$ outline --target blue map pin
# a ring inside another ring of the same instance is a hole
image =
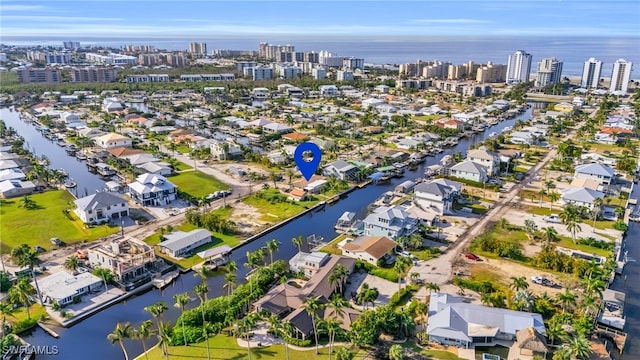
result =
[[[321,149],[314,143],[310,142],[305,142],[298,145],[294,153],[294,159],[296,163],[298,168],[306,180],[309,181],[314,174],[318,167],[321,161],[322,153]],[[312,152],[313,157],[307,161],[302,155],[306,152]]]

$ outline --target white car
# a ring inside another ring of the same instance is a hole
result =
[[[552,214],[549,216],[542,217],[545,222],[554,223],[561,223],[561,220],[557,214]]]

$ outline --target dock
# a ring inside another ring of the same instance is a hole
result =
[[[153,286],[154,286],[159,289],[162,289],[173,282],[180,274],[178,271],[172,271],[158,278],[153,279],[152,282]]]
[[[45,325],[42,321],[37,321],[37,325],[42,329],[48,334],[55,338],[59,338],[59,334],[50,328]]]

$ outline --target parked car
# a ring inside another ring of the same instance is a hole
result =
[[[561,223],[561,220],[557,214],[552,214],[549,216],[542,217],[545,222],[554,223]]]
[[[51,238],[50,241],[53,245],[60,246],[62,245],[62,241],[58,238],[54,237],[55,238]]]
[[[542,285],[543,281],[544,278],[540,276],[533,276],[532,275],[531,280],[534,284],[538,284]]]
[[[475,261],[481,261],[481,258],[478,256],[472,253],[466,253],[464,256],[468,259]]]

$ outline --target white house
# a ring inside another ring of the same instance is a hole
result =
[[[483,183],[488,179],[486,166],[481,165],[469,160],[466,160],[453,166],[448,170],[451,176]]]
[[[81,121],[80,117],[77,114],[73,113],[66,112],[66,113],[61,114],[60,118],[67,124],[69,124],[79,122]]]
[[[338,160],[325,166],[323,169],[323,175],[328,177],[333,175],[334,176],[341,180],[353,180],[357,171],[357,167],[347,162],[342,160]]]
[[[608,166],[596,163],[592,163],[580,165],[575,167],[574,178],[589,178],[597,180],[601,184],[606,185],[611,184],[615,174],[613,169]]]
[[[459,183],[446,179],[437,179],[430,182],[418,184],[414,189],[414,195],[413,202],[421,208],[435,213],[441,215],[452,212],[453,200],[460,193],[462,185]]]
[[[360,236],[354,240],[349,238],[341,247],[343,255],[353,258],[363,260],[369,262],[370,264],[377,265],[378,260],[379,260],[392,255],[396,246],[396,242],[384,236]]]
[[[100,147],[104,149],[119,147],[132,147],[132,140],[128,137],[115,133],[108,133],[108,134],[96,137],[94,139],[95,144]]]
[[[189,232],[177,231],[164,235],[165,240],[159,243],[158,245],[163,252],[175,258],[182,257],[188,257],[198,247],[212,241],[211,233],[205,229],[195,229]]]
[[[30,181],[12,180],[6,180],[1,182],[0,183],[0,197],[8,198],[27,195],[32,193],[35,191],[36,187],[34,183]]]
[[[311,277],[317,273],[321,268],[330,258],[329,254],[321,252],[314,252],[308,253],[300,251],[289,260],[290,271],[297,273],[303,271],[306,277]]]
[[[332,96],[337,96],[338,94],[338,88],[334,85],[323,85],[319,87],[319,89],[320,95],[329,97]]]
[[[218,160],[225,160],[233,158],[241,157],[243,154],[242,148],[239,145],[232,141],[221,140],[221,141],[216,140],[212,140],[210,146],[210,152],[212,157]]]
[[[96,290],[103,286],[103,279],[88,272],[81,273],[77,275],[73,275],[65,271],[59,271],[38,280],[38,285],[45,303],[50,304],[57,304],[61,306],[72,304],[75,298]]]
[[[76,208],[72,211],[85,223],[94,224],[107,222],[112,219],[116,219],[130,215],[127,201],[119,195],[111,192],[99,192],[88,196],[80,198],[74,201]]]
[[[145,173],[138,176],[135,182],[128,184],[129,193],[136,202],[144,206],[162,206],[167,204],[176,199],[177,193],[177,187],[163,176],[161,175]]]
[[[584,206],[590,209],[590,210],[594,208],[595,200],[604,198],[604,193],[599,191],[587,188],[581,187],[570,187],[561,191],[561,201],[565,204],[570,204],[579,207]]]
[[[500,158],[498,154],[487,150],[482,148],[478,148],[480,149],[468,150],[466,159],[486,167],[487,169],[487,175],[491,176],[495,176],[499,173],[500,167]]]

